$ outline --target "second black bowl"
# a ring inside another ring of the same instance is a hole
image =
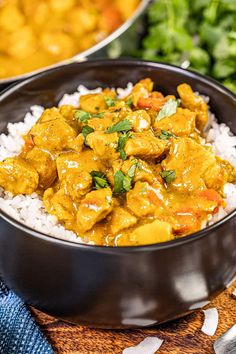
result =
[[[143,327],[153,325],[176,318],[201,307],[223,290],[236,274],[236,222],[235,211],[216,224],[190,236],[165,243],[147,246],[114,248],[77,244],[64,241],[36,232],[14,220],[1,211],[0,230],[0,275],[8,285],[29,304],[54,316],[70,321],[94,327],[112,328]],[[211,108],[221,122],[227,123],[236,134],[236,99],[234,95],[214,81],[197,74],[168,65],[148,62],[123,60],[105,60],[73,64],[55,69],[34,77],[11,88],[0,96],[0,131],[4,130],[7,123],[20,121],[32,105],[37,104],[47,107],[57,104],[64,93],[72,93],[80,83],[91,89],[100,86],[125,87],[129,81],[133,82],[146,77],[153,79],[159,89],[165,93],[176,94],[176,86],[183,82],[189,83],[193,89],[211,98]]]

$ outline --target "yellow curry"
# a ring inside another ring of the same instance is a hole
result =
[[[71,57],[76,54],[89,48],[103,39],[116,29],[134,12],[140,1],[138,0],[26,0],[1,0],[0,5],[0,78],[12,77],[41,68]]]
[[[230,163],[215,156],[211,147],[204,144],[203,131],[208,119],[208,107],[203,98],[194,93],[188,84],[181,84],[177,88],[180,99],[172,95],[164,96],[161,92],[153,91],[153,82],[147,78],[135,84],[130,94],[123,99],[119,99],[115,90],[105,89],[99,93],[92,93],[81,96],[78,108],[68,105],[46,109],[36,123],[25,137],[25,144],[19,156],[8,158],[0,163],[0,186],[14,194],[29,194],[36,192],[42,196],[45,208],[48,213],[56,216],[59,222],[83,238],[85,242],[93,242],[100,245],[136,245],[156,243],[174,239],[200,230],[220,207],[225,205],[223,189],[226,182],[236,183],[236,171]]]

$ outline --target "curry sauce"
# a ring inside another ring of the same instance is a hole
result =
[[[77,108],[67,105],[46,109],[24,139],[25,143],[19,156],[8,158],[0,163],[0,186],[15,195],[37,193],[42,197],[45,208],[48,213],[56,216],[57,220],[69,230],[73,231],[86,242],[92,242],[99,245],[141,245],[162,242],[190,234],[203,228],[219,208],[225,206],[223,189],[226,182],[236,183],[236,171],[229,162],[222,160],[214,154],[211,146],[205,144],[204,130],[208,120],[208,106],[202,97],[194,93],[189,85],[183,83],[177,87],[179,98],[153,90],[153,82],[147,78],[134,85],[131,93],[123,99],[119,99],[115,90],[104,89],[99,93],[91,93],[81,96]]]

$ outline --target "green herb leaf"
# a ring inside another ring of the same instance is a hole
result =
[[[122,171],[117,171],[114,176],[114,193],[116,194],[123,193],[124,191],[123,185],[123,181],[125,176]]]
[[[100,189],[109,187],[108,181],[107,180],[105,176],[102,172],[98,171],[94,171],[90,172],[90,174],[92,176],[93,180],[93,188],[96,189]]]
[[[124,120],[119,122],[114,125],[110,126],[106,131],[106,133],[122,132],[129,131],[131,129],[132,125],[130,121],[126,119]]]
[[[127,140],[132,136],[130,132],[126,133],[121,133],[123,134],[119,137],[117,150],[120,154],[120,156],[122,160],[126,160],[127,157],[125,151],[124,152],[124,147],[126,143]]]
[[[135,171],[138,163],[136,159],[129,169],[126,175],[121,171],[116,172],[114,176],[114,193],[117,194],[125,192],[127,192],[131,189],[132,185],[132,181],[135,174]]]
[[[130,108],[133,104],[133,98],[131,95],[126,102],[126,103]]]
[[[123,189],[127,192],[131,189],[132,185],[132,178],[127,175],[125,175],[123,181]]]
[[[167,117],[171,116],[171,115],[175,114],[178,106],[178,101],[177,101],[173,99],[169,99],[164,105],[160,111],[159,111],[157,115],[156,120],[159,121],[164,118]]]
[[[174,170],[165,170],[161,172],[160,171],[160,176],[164,179],[166,183],[171,183],[175,180],[176,176],[176,171]]]
[[[87,125],[85,125],[82,129],[81,133],[83,134],[84,138],[84,144],[87,145],[87,140],[86,142],[87,135],[95,131],[94,130],[92,127],[91,127]]]
[[[110,97],[104,97],[105,102],[108,108],[110,107],[114,107],[115,105],[116,100]]]
[[[77,110],[75,113],[75,115],[74,115],[76,119],[77,119],[84,123],[88,123],[86,122],[91,118],[91,114],[85,111],[81,110]]]
[[[105,113],[103,112],[98,112],[100,113],[96,113],[92,114],[92,118],[103,118]]]
[[[158,136],[159,139],[166,140],[171,139],[169,138],[174,137],[176,136],[172,134],[165,130],[161,130],[161,132]]]

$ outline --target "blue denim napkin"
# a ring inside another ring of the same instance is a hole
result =
[[[41,332],[23,301],[10,290],[6,286],[0,278],[0,354],[53,354],[54,351]]]

